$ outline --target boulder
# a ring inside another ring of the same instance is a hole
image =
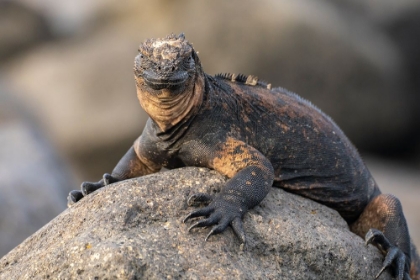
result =
[[[221,234],[211,237],[207,243],[203,240],[210,229],[200,229],[187,233],[188,225],[183,224],[182,220],[192,208],[187,206],[187,197],[194,192],[218,193],[226,178],[213,171],[203,168],[188,167],[159,173],[112,184],[86,197],[59,215],[0,260],[0,279],[165,279],[181,278],[194,279],[229,279],[372,279],[380,269],[382,256],[374,246],[365,247],[363,239],[350,232],[346,223],[335,211],[309,200],[274,188],[262,203],[244,216],[244,226],[248,240],[247,246],[241,246],[230,228]],[[385,272],[381,279],[391,279]]]

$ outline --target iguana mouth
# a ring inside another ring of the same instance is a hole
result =
[[[151,88],[155,90],[158,90],[166,88],[170,89],[175,88],[181,85],[185,84],[188,78],[188,73],[185,71],[178,73],[176,73],[168,77],[163,77],[152,72],[146,71],[143,74],[143,78],[146,84]]]

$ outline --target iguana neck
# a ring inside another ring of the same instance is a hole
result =
[[[162,132],[165,132],[179,123],[187,120],[197,112],[201,105],[203,98],[205,86],[204,75],[196,75],[195,83],[187,87],[184,92],[170,98],[170,92],[163,92],[159,97],[141,89],[140,87],[137,87],[137,94],[140,104],[150,117],[158,126]]]

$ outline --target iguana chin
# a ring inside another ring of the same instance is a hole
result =
[[[208,206],[192,212],[184,220],[205,216],[189,228],[213,226],[206,238],[223,231],[230,225],[242,243],[247,240],[242,225],[242,217],[247,211],[260,203],[273,186],[308,198],[337,210],[348,223],[352,231],[378,247],[385,256],[383,267],[377,277],[387,268],[398,279],[420,279],[420,262],[414,246],[411,242],[400,202],[396,197],[381,192],[355,148],[334,122],[321,111],[297,95],[281,88],[274,88],[252,76],[220,74],[213,77],[204,73],[199,59],[191,44],[182,35],[170,35],[162,39],[149,39],[140,46],[134,65],[134,73],[138,98],[141,105],[150,117],[141,135],[119,162],[111,174],[105,174],[100,182],[83,182],[80,190],[69,192],[69,205],[100,188],[111,183],[156,172],[165,167],[170,169],[186,166],[208,167],[226,175],[229,179],[221,192],[215,196],[200,193],[190,196],[189,201],[207,202]]]

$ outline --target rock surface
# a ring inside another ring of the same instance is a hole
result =
[[[249,241],[244,251],[230,229],[222,234],[211,237],[207,243],[203,241],[209,229],[196,230],[189,234],[181,219],[191,210],[186,203],[188,195],[200,191],[212,193],[219,191],[225,179],[218,173],[201,168],[185,168],[160,173],[113,184],[85,198],[71,208],[66,210],[0,260],[0,279],[162,279],[166,278],[211,279],[233,278],[240,279],[372,279],[381,266],[381,256],[374,246],[365,247],[362,239],[349,231],[346,224],[335,211],[313,202],[274,188],[262,204],[245,216],[244,225]],[[388,279],[389,275],[385,274],[380,279]]]

